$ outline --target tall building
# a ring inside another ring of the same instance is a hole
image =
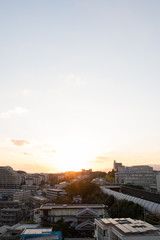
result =
[[[113,166],[114,171],[119,171],[124,168],[125,168],[122,164],[122,163],[115,162],[117,161],[115,160],[114,159]]]
[[[16,189],[20,188],[20,178],[19,174],[10,167],[8,166],[1,166],[0,169],[0,188],[5,189]]]
[[[156,176],[153,170],[153,168],[147,165],[140,165],[138,166],[126,167],[122,168],[117,172],[115,174],[115,183],[122,184],[130,184],[139,185],[143,186],[146,190],[149,190],[151,184],[155,184],[156,182]]]

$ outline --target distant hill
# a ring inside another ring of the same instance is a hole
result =
[[[21,170],[19,170],[15,172],[18,172],[16,173],[22,174],[26,174],[26,172]]]

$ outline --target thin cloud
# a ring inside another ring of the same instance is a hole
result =
[[[12,139],[9,141],[11,141],[13,145],[18,146],[20,147],[25,145],[26,144],[30,144],[28,141],[24,140],[18,140]]]
[[[109,157],[101,156],[97,156],[96,159],[101,160],[107,160],[108,158]]]
[[[56,151],[55,150],[51,150],[50,152],[50,150],[47,150],[43,152],[50,153],[56,153]]]
[[[98,163],[103,163],[105,161],[103,160],[94,160],[90,162],[97,164]]]
[[[25,152],[23,154],[28,156],[32,156],[32,154]]]
[[[21,115],[29,112],[26,108],[20,107],[16,107],[16,108],[9,110],[5,112],[1,112],[0,114],[0,118],[5,118],[15,115]]]

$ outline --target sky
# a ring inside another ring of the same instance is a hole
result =
[[[150,164],[157,170],[160,163],[160,113],[159,109],[160,103],[160,70],[159,66],[160,58],[160,0],[114,0],[54,0],[10,0],[6,1],[0,0],[0,148],[0,165],[8,165],[17,170],[24,170],[28,172],[58,172],[72,170],[78,171],[82,168],[105,171],[112,169],[113,161],[121,162],[126,166]]]

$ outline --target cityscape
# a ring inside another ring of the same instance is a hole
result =
[[[160,93],[160,0],[114,0],[26,0],[0,0],[0,151],[0,240],[160,240]]]

